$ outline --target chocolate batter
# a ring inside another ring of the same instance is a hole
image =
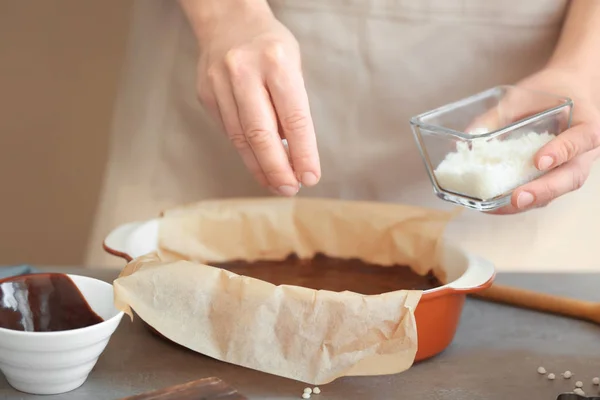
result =
[[[250,262],[239,260],[221,263],[207,263],[210,265],[228,270],[237,274],[255,278],[277,285],[283,284],[300,286],[319,290],[342,291],[350,291],[367,295],[378,294],[404,289],[423,290],[435,288],[444,285],[430,272],[424,276],[419,275],[407,266],[395,265],[386,267],[367,263],[359,259],[343,259],[330,257],[318,252],[312,259],[301,259],[295,254],[289,255],[285,260],[275,261],[264,261]]]
[[[36,274],[13,277],[0,281],[0,327],[20,331],[39,332],[62,331],[87,327],[104,321],[93,311],[73,281],[66,274],[51,273],[47,274]]]

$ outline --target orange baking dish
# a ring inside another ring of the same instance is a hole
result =
[[[424,292],[415,312],[418,338],[418,350],[414,361],[421,361],[438,354],[446,349],[454,338],[460,319],[467,294],[478,292],[491,286],[495,277],[495,270],[493,265],[488,261],[477,256],[471,255],[452,245],[445,244],[442,251],[441,262],[446,275],[444,285]],[[129,261],[135,258],[157,250],[158,240],[159,218],[143,222],[136,222],[123,225],[117,228],[108,235],[104,242],[104,249],[109,253]]]

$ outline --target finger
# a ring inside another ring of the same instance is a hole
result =
[[[229,139],[240,155],[244,164],[260,185],[264,187],[268,187],[269,183],[260,165],[257,160],[251,147],[247,141],[241,126],[238,115],[238,111],[231,86],[224,74],[215,74],[211,79],[217,105],[217,110],[222,124]]]
[[[495,214],[512,214],[524,211],[533,208],[543,207],[558,197],[581,188],[588,177],[592,161],[597,155],[590,153],[575,159],[547,173],[541,177],[515,190],[511,198],[511,205],[495,212]]]
[[[554,105],[553,99],[546,96],[541,96],[538,92],[517,87],[507,87],[506,91],[497,104],[474,119],[465,130],[465,132],[471,132],[481,130],[480,132],[496,130],[543,111]]]
[[[300,70],[291,66],[286,67],[278,63],[271,71],[266,80],[269,91],[283,131],[283,135],[288,142],[291,162],[297,178],[303,185],[312,186],[317,184],[321,175],[320,163],[315,132],[309,106],[308,98]]]
[[[541,148],[536,154],[534,158],[534,162],[537,168],[542,171],[557,167],[569,161],[582,154],[600,147],[600,129],[590,124],[583,123],[575,126],[565,131]]]
[[[515,122],[512,110],[519,107],[520,100],[519,97],[515,94],[514,89],[509,89],[505,95],[500,98],[499,102],[475,118],[468,126],[464,132],[475,133],[479,132],[484,133],[496,130],[512,122]]]
[[[482,114],[478,116],[473,120],[470,123],[464,130],[465,133],[475,134],[482,133],[486,133],[490,131],[494,131],[500,124],[500,115],[498,107],[493,107]]]
[[[248,142],[271,187],[275,188],[282,196],[294,196],[298,191],[298,181],[295,176],[289,161],[277,129],[277,123],[275,113],[271,103],[269,95],[261,80],[249,78],[233,82],[233,91],[238,109],[241,127]]]

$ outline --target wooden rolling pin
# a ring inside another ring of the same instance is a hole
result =
[[[579,300],[536,292],[517,288],[494,284],[489,288],[471,296],[485,300],[533,310],[543,312],[560,315],[577,319],[589,321],[600,324],[600,303]]]

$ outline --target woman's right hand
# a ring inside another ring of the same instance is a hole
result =
[[[261,185],[280,195],[293,196],[299,191],[299,183],[306,186],[314,186],[319,181],[321,173],[314,128],[302,74],[299,46],[291,32],[276,19],[265,0],[181,0],[182,6],[193,26],[200,46],[200,57],[198,65],[197,91],[201,103],[221,124],[228,137],[239,153],[247,167]],[[289,157],[282,143],[283,137],[288,141]]]

